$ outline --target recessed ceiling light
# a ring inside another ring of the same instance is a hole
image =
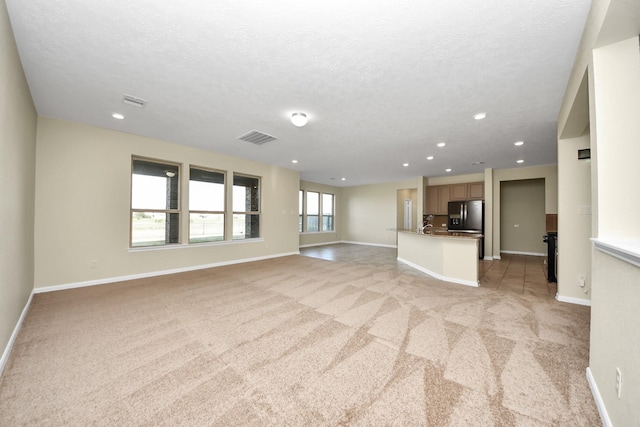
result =
[[[344,177],[341,178],[342,181],[346,181],[346,178]]]
[[[486,118],[487,114],[483,112],[479,113],[478,113],[473,116],[475,120],[481,120],[485,118]]]
[[[451,168],[448,168],[444,171],[449,172],[453,171],[452,170]]]
[[[521,160],[517,160],[517,163],[522,164],[520,163],[524,163],[524,160],[520,159]]]
[[[408,167],[409,165],[409,163],[403,163],[403,167]]]
[[[521,146],[525,143],[522,141],[518,141],[513,144],[516,146]]]
[[[122,120],[126,117],[122,114],[118,113],[113,113],[112,116],[114,119]]]
[[[291,115],[291,120],[292,124],[298,127],[301,127],[306,125],[308,120],[307,115],[304,113],[300,112],[296,112]]]
[[[433,160],[434,158],[434,156],[429,156],[428,155],[427,160]]]
[[[298,162],[298,160],[295,160],[295,159],[291,161],[293,164],[297,164]]]
[[[440,142],[437,144],[438,145],[436,146],[441,148],[445,146],[447,144],[444,142]]]

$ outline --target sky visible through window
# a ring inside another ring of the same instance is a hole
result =
[[[167,178],[161,177],[138,174],[133,174],[132,179],[132,209],[166,210],[166,196]],[[199,181],[190,181],[189,188],[189,209],[203,211],[224,211],[224,185]],[[246,187],[242,186],[233,186],[233,211],[238,212],[244,212],[250,210],[246,205]]]

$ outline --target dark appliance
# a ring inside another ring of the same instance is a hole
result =
[[[448,202],[448,232],[470,233],[483,234],[484,230],[484,201],[480,200],[474,200],[470,201],[452,201]],[[484,240],[482,237],[479,242],[479,258],[484,259]]]
[[[547,245],[547,276],[548,282],[557,282],[557,259],[558,253],[557,236],[557,232],[548,232],[543,236],[543,240]]]

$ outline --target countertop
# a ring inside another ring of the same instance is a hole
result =
[[[430,230],[424,231],[418,231],[415,229],[395,229],[394,231],[411,234],[423,235],[427,237],[455,238],[462,239],[478,239],[484,237],[484,235],[477,233],[472,233],[450,232],[446,230],[440,229]]]

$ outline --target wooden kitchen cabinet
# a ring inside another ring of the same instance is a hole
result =
[[[480,200],[484,199],[484,182],[473,182],[475,183],[470,183],[450,184],[450,200]]]
[[[425,214],[441,215],[448,215],[448,203],[450,199],[450,185],[439,185],[437,186],[427,186],[426,189],[426,198],[425,196],[426,203]]]

